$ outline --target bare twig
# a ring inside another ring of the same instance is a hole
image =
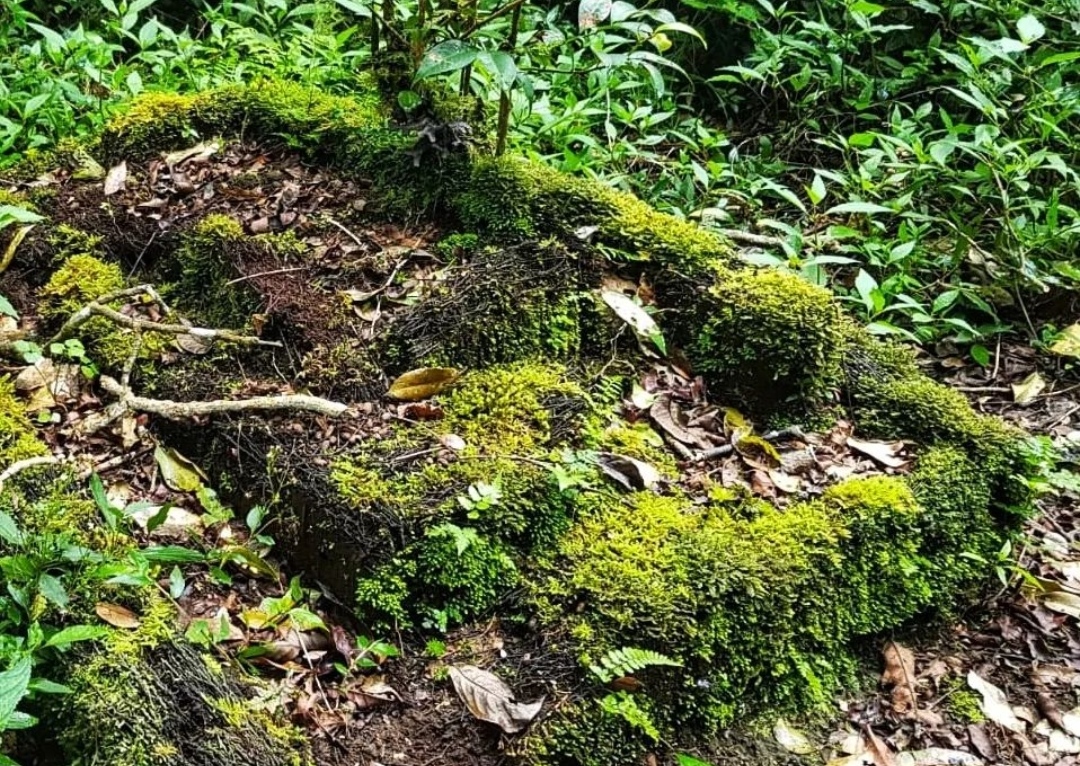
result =
[[[122,404],[130,410],[151,413],[174,420],[180,420],[203,416],[264,411],[301,411],[339,418],[349,410],[347,405],[318,397],[300,394],[273,396],[262,396],[239,400],[218,400],[194,402],[181,402],[140,397],[111,377],[103,375],[99,380],[103,389],[119,399]]]
[[[9,480],[17,474],[24,470],[39,466],[58,464],[60,460],[54,456],[39,456],[21,460],[11,464],[0,473],[0,488]]]
[[[365,248],[369,246],[363,242],[358,236],[345,226],[336,220],[328,216],[326,220],[339,229],[352,239],[358,246]]]
[[[785,241],[778,237],[757,234],[737,229],[725,229],[714,230],[720,235],[734,241],[764,247],[782,247]]]

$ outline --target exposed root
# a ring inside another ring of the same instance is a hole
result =
[[[99,382],[105,391],[117,397],[121,405],[128,410],[154,414],[174,420],[183,420],[201,416],[272,411],[292,411],[307,412],[332,417],[339,417],[350,411],[347,405],[318,397],[300,394],[273,396],[262,396],[239,400],[216,400],[201,402],[181,402],[140,397],[112,377],[102,375]]]
[[[60,342],[73,335],[78,328],[95,316],[102,316],[117,324],[139,331],[147,331],[180,336],[187,335],[206,341],[222,340],[243,345],[259,345],[279,347],[282,345],[275,341],[266,341],[254,336],[243,335],[230,330],[193,327],[182,324],[168,324],[125,315],[108,306],[112,302],[120,299],[146,295],[150,297],[168,313],[168,307],[150,284],[133,287],[107,294],[96,299],[74,313],[65,323],[51,340],[49,344]]]
[[[39,456],[21,460],[11,464],[0,473],[0,489],[9,480],[22,471],[38,466],[53,465],[59,463],[60,459],[54,456]]]

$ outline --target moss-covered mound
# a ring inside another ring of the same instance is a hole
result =
[[[235,398],[294,386],[345,400],[354,416],[336,424],[288,416],[227,421],[220,430],[174,426],[156,432],[202,457],[248,502],[272,502],[292,564],[332,593],[372,629],[430,634],[492,615],[545,637],[547,651],[580,669],[566,694],[573,696],[513,750],[536,764],[626,764],[663,742],[702,740],[746,713],[813,706],[856,678],[856,643],[953,603],[987,573],[976,562],[993,551],[1029,509],[1021,436],[921,374],[910,352],[872,340],[823,290],[785,272],[743,268],[722,239],[600,184],[569,178],[519,158],[489,158],[476,151],[437,159],[415,150],[413,135],[394,126],[375,94],[333,98],[291,84],[266,83],[187,96],[155,94],[137,100],[88,150],[106,164],[128,161],[129,187],[104,205],[115,228],[139,231],[149,210],[174,210],[161,242],[139,249],[124,240],[100,249],[93,217],[83,220],[91,253],[63,249],[58,221],[79,224],[61,202],[97,189],[68,176],[41,209],[55,220],[32,235],[29,251],[53,270],[46,283],[15,270],[49,332],[90,300],[136,281],[158,283],[163,300],[121,300],[112,307],[137,323],[96,318],[79,329],[103,369],[122,373],[138,349],[137,383],[163,399]],[[859,435],[908,440],[913,463],[792,490],[771,504],[753,483],[721,480],[731,468],[791,482],[776,447],[751,432],[740,412],[766,423],[851,421]],[[459,367],[465,373],[444,391],[407,404],[383,400],[388,381],[413,367]],[[145,329],[158,320],[230,329],[259,337],[244,348]],[[204,142],[197,193],[177,191],[178,150]],[[270,177],[261,152],[282,152],[280,137],[305,161]],[[694,409],[694,423],[651,409],[655,390]],[[231,695],[204,717],[199,727],[223,732]],[[307,206],[295,202],[327,182],[349,191]],[[136,658],[154,673],[176,673],[151,651]],[[166,746],[142,735],[127,742],[144,754]],[[167,731],[177,725],[165,707],[151,716]],[[246,155],[238,139],[260,142],[260,152]],[[202,751],[191,763],[217,763]],[[14,441],[12,455],[34,452]]]

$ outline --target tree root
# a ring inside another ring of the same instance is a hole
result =
[[[0,489],[9,480],[22,471],[38,466],[53,465],[61,462],[59,458],[50,455],[29,458],[17,461],[6,468],[0,473]]]
[[[116,300],[144,295],[148,296],[161,306],[166,313],[170,313],[168,307],[151,285],[145,284],[107,294],[96,299],[74,313],[65,323],[51,340],[49,344],[60,342],[74,334],[77,329],[95,316],[102,316],[115,323],[140,332],[145,331],[176,335],[188,335],[206,341],[222,340],[243,345],[260,345],[278,347],[282,344],[275,341],[266,341],[254,336],[245,335],[228,330],[193,327],[182,324],[168,324],[125,315],[106,305]]]
[[[117,398],[126,410],[155,414],[173,420],[182,420],[201,416],[240,413],[275,411],[292,411],[307,412],[332,417],[340,417],[349,411],[348,405],[314,396],[300,394],[273,396],[262,396],[239,400],[218,400],[194,402],[181,402],[140,397],[111,377],[102,374],[100,383],[103,389]]]

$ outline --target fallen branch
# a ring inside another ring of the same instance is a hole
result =
[[[109,376],[101,375],[100,384],[105,391],[117,397],[120,403],[130,410],[154,414],[174,420],[182,420],[201,416],[272,411],[294,411],[309,412],[330,417],[340,417],[350,409],[347,405],[318,397],[300,394],[273,396],[262,396],[239,400],[216,400],[200,402],[182,402],[145,398],[134,395],[131,390]]]
[[[275,341],[266,341],[254,336],[243,335],[229,330],[192,327],[182,324],[168,324],[125,315],[106,305],[117,300],[144,295],[148,295],[168,312],[168,308],[153,288],[148,285],[141,285],[101,296],[75,312],[65,323],[51,340],[50,344],[60,342],[73,335],[75,331],[95,316],[102,316],[117,324],[139,331],[146,331],[177,335],[188,335],[208,341],[222,340],[243,345],[261,345],[278,347],[282,345]]]

